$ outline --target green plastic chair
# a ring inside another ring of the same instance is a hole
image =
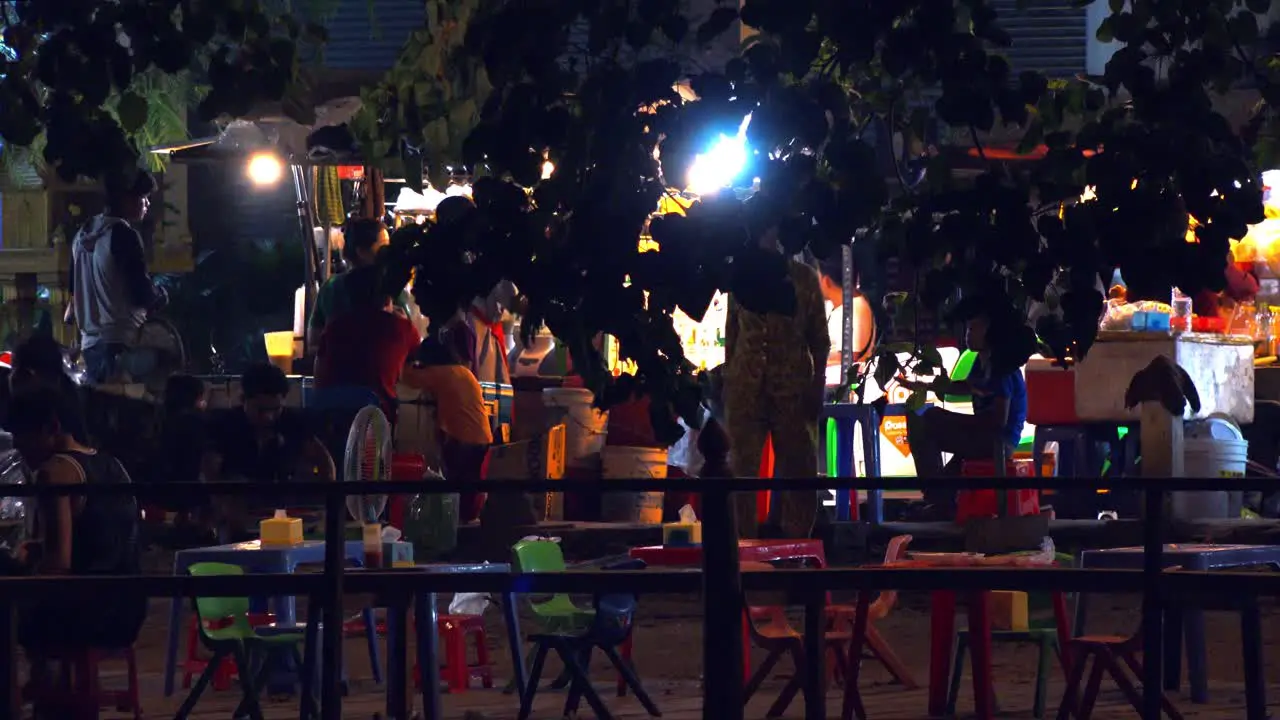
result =
[[[591,627],[595,617],[595,609],[579,607],[567,594],[556,594],[549,596],[526,596],[531,610],[535,616],[541,632],[549,634],[569,634],[582,632]],[[548,540],[523,540],[512,546],[513,567],[518,572],[561,572],[568,569],[559,544]],[[564,689],[573,677],[567,670],[551,684],[551,689]],[[525,660],[526,668],[535,660],[536,646],[529,651]],[[510,683],[504,691],[510,693],[516,688]]]
[[[966,381],[972,371],[977,355],[975,351],[965,350],[960,355],[950,374],[950,380],[957,382]],[[945,393],[943,400],[948,403],[963,403],[972,401],[971,396],[966,394],[957,394]]]
[[[993,643],[1009,643],[1032,644],[1038,646],[1038,658],[1034,700],[1033,718],[1044,718],[1045,711],[1048,679],[1053,659],[1060,652],[1056,621],[1052,614],[1052,599],[1049,593],[1028,593],[1028,630],[992,630],[991,635]],[[946,716],[954,716],[969,642],[969,629],[957,630]],[[1057,565],[1071,567],[1075,560],[1071,555],[1059,553],[1055,556]]]
[[[242,597],[196,597],[193,603],[197,618],[201,643],[213,656],[175,716],[175,720],[183,720],[188,717],[224,659],[230,657],[236,661],[243,697],[232,717],[263,718],[258,696],[271,666],[269,661],[283,653],[305,673],[311,669],[304,666],[300,648],[306,630],[302,627],[277,630],[265,635],[262,628],[255,629],[248,621],[249,599]],[[187,569],[190,575],[200,577],[242,575],[245,571],[240,566],[215,562],[195,563]],[[304,681],[303,702],[313,717],[318,717],[318,705],[310,692],[310,683]],[[206,621],[221,621],[226,624],[218,627],[209,627]]]
[[[577,605],[567,594],[556,594],[546,598],[529,598],[530,608],[546,632],[570,632],[588,627],[594,619],[595,610]],[[560,545],[555,542],[544,540],[527,540],[516,543],[512,549],[515,568],[518,572],[563,572],[567,567]]]

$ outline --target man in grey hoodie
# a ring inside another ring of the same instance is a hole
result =
[[[117,374],[121,356],[138,341],[139,333],[149,311],[163,306],[169,300],[163,289],[155,285],[148,273],[142,239],[134,225],[144,218],[157,185],[151,174],[141,170],[108,177],[106,181],[106,208],[103,213],[90,219],[73,240],[71,282],[75,320],[80,331],[82,350],[89,382],[104,383]]]

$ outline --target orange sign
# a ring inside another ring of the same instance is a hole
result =
[[[889,440],[894,447],[906,458],[910,456],[910,449],[907,438],[907,420],[905,416],[890,416],[882,419],[880,431],[883,437]]]

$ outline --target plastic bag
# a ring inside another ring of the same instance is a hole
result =
[[[448,607],[448,614],[455,615],[474,616],[483,615],[490,603],[488,595],[483,593],[462,592],[454,595]]]

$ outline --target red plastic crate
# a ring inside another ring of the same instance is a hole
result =
[[[1048,361],[1030,360],[1024,372],[1027,392],[1027,422],[1035,426],[1062,425],[1080,424],[1075,405],[1075,368],[1064,369],[1053,365]]]
[[[958,493],[956,523],[962,523],[969,519],[994,517],[999,515],[997,501],[998,493],[994,490],[965,490]],[[1004,515],[1017,517],[1040,514],[1039,491],[1034,489],[1004,491],[1008,502]],[[968,477],[994,477],[994,462],[985,460],[966,460],[962,467],[962,475]],[[1015,459],[1007,462],[1006,476],[1015,477],[1034,477],[1034,465],[1031,460]]]

